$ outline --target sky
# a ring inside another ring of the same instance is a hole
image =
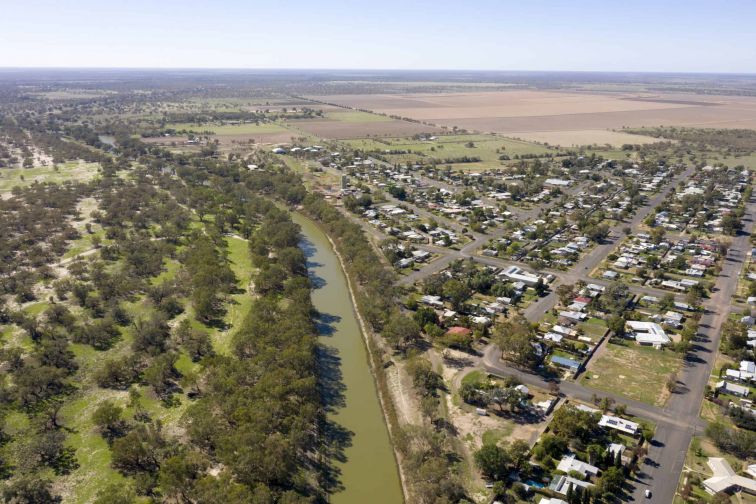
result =
[[[0,67],[246,68],[407,69],[756,73],[756,0],[562,0],[436,0],[432,1],[396,0],[180,0],[0,0]]]

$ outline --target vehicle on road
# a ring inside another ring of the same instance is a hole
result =
[[[652,492],[648,489],[646,489],[645,492],[645,497],[647,498],[651,498],[652,494]]]

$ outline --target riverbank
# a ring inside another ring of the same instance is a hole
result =
[[[401,464],[401,457],[396,444],[396,437],[400,429],[388,387],[381,356],[383,352],[377,335],[370,331],[360,311],[355,284],[338,246],[321,224],[308,216],[298,212],[292,212],[293,220],[301,226],[305,237],[312,243],[314,237],[312,231],[307,227],[311,226],[326,239],[328,248],[336,260],[344,285],[343,293],[351,305],[350,314],[354,317],[360,337],[360,344],[367,361],[372,390],[382,417],[381,422],[387,433],[395,473],[398,477],[399,493],[405,502],[412,502],[409,498],[405,473]],[[379,492],[372,496],[378,502],[392,502],[390,495],[390,481],[388,489],[384,484]],[[344,481],[345,492],[333,494],[333,502],[348,498],[350,491],[348,481]],[[375,452],[366,461],[371,467],[371,479],[375,480]],[[360,471],[351,466],[342,467],[347,476],[354,478],[354,473]],[[329,315],[340,307],[333,306],[333,297],[329,296]],[[317,290],[313,290],[313,298],[316,308],[322,311],[318,304],[319,298]],[[330,335],[325,337],[324,345],[332,346],[333,341]],[[370,418],[363,418],[357,427],[363,428]],[[313,267],[313,272],[318,275],[321,265]],[[359,464],[361,460],[354,460],[352,464]],[[356,440],[356,442],[364,442],[365,438]],[[352,375],[353,381],[360,378]],[[346,407],[350,407],[348,397]],[[352,455],[357,455],[361,452],[357,451]],[[367,502],[363,497],[360,502]],[[325,262],[324,257],[318,257]]]

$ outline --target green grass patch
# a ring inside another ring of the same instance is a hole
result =
[[[6,193],[11,191],[15,187],[25,187],[31,185],[35,182],[39,182],[60,183],[66,181],[89,181],[97,175],[99,168],[99,164],[95,163],[73,162],[68,162],[54,166],[43,166],[31,168],[0,168],[0,193]]]
[[[474,384],[482,382],[486,380],[486,375],[484,372],[477,370],[473,370],[464,376],[461,381],[461,385]]]
[[[231,268],[237,279],[237,283],[240,293],[231,296],[229,301],[224,319],[229,328],[223,331],[215,329],[211,333],[216,352],[226,355],[230,352],[230,347],[233,336],[251,307],[253,297],[249,291],[249,285],[255,269],[252,264],[248,248],[248,244],[245,240],[233,237],[227,237],[226,241],[228,245],[229,260],[231,264]]]
[[[499,444],[503,440],[509,436],[510,436],[514,429],[514,426],[508,423],[507,422],[505,428],[501,428],[489,430],[484,432],[482,436],[482,442],[484,445],[493,444]]]

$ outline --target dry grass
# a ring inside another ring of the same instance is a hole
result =
[[[602,146],[607,144],[613,146],[620,146],[624,144],[645,144],[657,142],[660,140],[652,137],[631,134],[618,131],[606,130],[587,129],[585,130],[547,131],[513,132],[507,134],[511,137],[548,144],[556,146],[567,147],[596,144]]]
[[[609,343],[601,353],[591,361],[581,381],[584,385],[597,389],[621,394],[629,398],[658,406],[662,406],[670,395],[666,385],[669,376],[678,371],[681,364],[680,356],[670,351],[657,350],[650,347],[643,347],[630,343],[626,346]]]

